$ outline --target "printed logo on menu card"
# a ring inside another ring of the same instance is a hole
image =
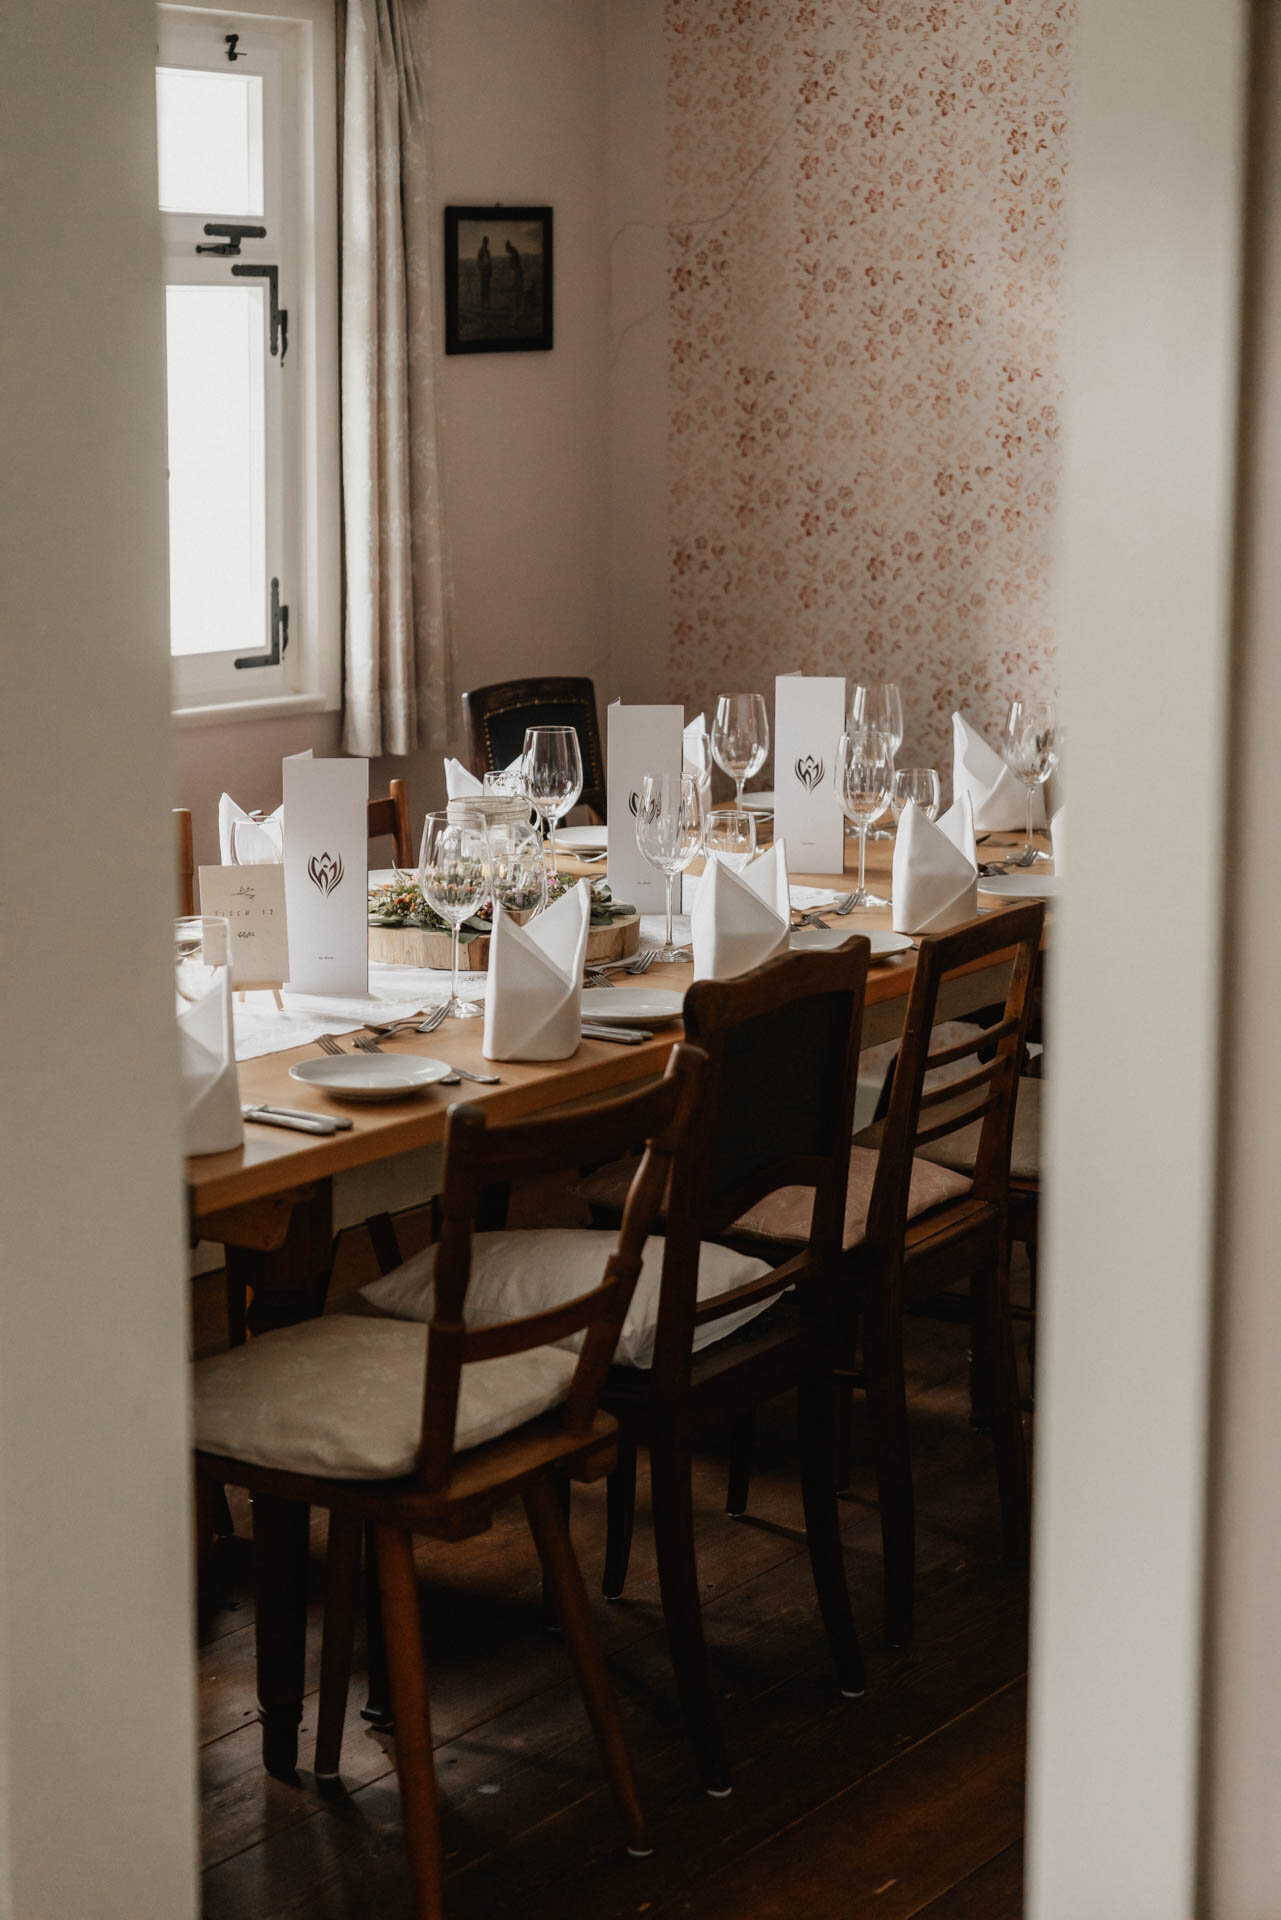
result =
[[[639,811],[639,793],[634,789],[630,796],[629,805],[630,811],[633,817],[638,817]]]
[[[811,794],[822,782],[825,770],[824,762],[811,755],[806,755],[796,759],[794,770],[799,783]]]
[[[330,856],[326,851],[320,855],[311,857],[308,864],[308,874],[313,883],[326,898],[340,885],[344,875],[344,867],[341,856]]]

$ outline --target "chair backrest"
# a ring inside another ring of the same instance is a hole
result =
[[[734,980],[698,982],[685,996],[685,1032],[708,1056],[696,1123],[673,1174],[667,1209],[665,1261],[654,1357],[655,1390],[677,1390],[688,1373],[695,1328],[812,1280],[834,1285],[843,1232],[862,1020],[870,947],[863,937],[852,937],[831,953],[788,954]],[[701,1304],[697,1300],[699,1248],[704,1239],[724,1236],[734,1221],[768,1194],[789,1186],[814,1189],[808,1246],[768,1274]]]
[[[566,1430],[576,1433],[589,1431],[639,1273],[644,1245],[656,1218],[675,1158],[684,1148],[696,1111],[707,1059],[696,1047],[681,1043],[672,1050],[664,1077],[609,1101],[561,1114],[489,1126],[483,1108],[463,1104],[449,1110],[445,1146],[441,1235],[436,1252],[434,1312],[429,1335],[418,1477],[425,1491],[440,1492],[450,1481],[462,1366],[558,1343],[581,1330],[585,1335],[568,1396],[561,1411]],[[601,1284],[561,1306],[509,1321],[469,1328],[463,1324],[474,1227],[484,1188],[492,1184],[575,1167],[594,1157],[619,1154],[641,1137],[647,1144],[628,1193],[616,1248],[604,1261]]]
[[[486,772],[504,768],[523,751],[526,729],[534,725],[566,725],[577,729],[585,779],[579,801],[603,821],[606,813],[606,781],[594,685],[590,678],[541,677],[494,684],[463,693],[462,700],[468,760],[471,772],[479,778]]]
[[[1038,902],[979,917],[951,931],[921,941],[883,1132],[867,1225],[867,1244],[889,1250],[900,1244],[905,1227],[913,1156],[918,1148],[981,1121],[971,1197],[1003,1206],[1007,1195],[1016,1098],[1044,918],[1044,905]],[[946,980],[963,972],[1009,963],[1009,979],[999,1020],[958,1042],[930,1051],[940,992]],[[924,1090],[926,1073],[973,1058],[973,1070]]]
[[[179,917],[189,917],[195,914],[194,860],[192,815],[188,809],[178,808],[172,810],[176,835],[177,862],[176,866],[177,888],[177,912]]]
[[[407,788],[403,780],[393,778],[389,782],[388,796],[370,799],[368,803],[368,837],[372,839],[391,835],[395,844],[395,865],[403,870],[413,866],[415,859],[415,850],[412,846]]]

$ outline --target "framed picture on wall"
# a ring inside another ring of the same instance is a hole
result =
[[[451,354],[547,350],[553,346],[553,216],[551,207],[497,207],[447,206],[444,225],[446,326],[445,352]]]

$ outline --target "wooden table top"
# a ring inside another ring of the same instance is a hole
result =
[[[604,1093],[661,1072],[669,1052],[684,1030],[678,1021],[656,1031],[652,1039],[635,1047],[585,1039],[572,1059],[545,1063],[490,1063],[482,1057],[483,1019],[449,1020],[431,1034],[401,1036],[384,1044],[388,1052],[431,1056],[479,1072],[498,1072],[502,1085],[433,1087],[403,1101],[366,1105],[338,1102],[288,1076],[290,1064],[315,1055],[314,1045],[271,1054],[239,1063],[241,1100],[341,1115],[352,1120],[352,1129],[328,1136],[316,1136],[246,1123],[245,1145],[229,1153],[191,1157],[186,1164],[195,1221],[236,1205],[280,1194],[307,1183],[443,1140],[448,1107],[462,1100],[480,1102],[498,1118],[510,1119],[569,1101]],[[907,999],[914,970],[912,953],[871,968],[867,994],[868,1008]],[[874,891],[888,894],[892,844],[872,841],[868,850],[868,881]],[[646,977],[650,984],[683,993],[693,981],[691,964],[654,965]],[[829,922],[853,934],[890,925],[889,909],[865,909]],[[793,884],[849,888],[855,881],[848,871],[843,875],[792,874]],[[561,870],[599,876],[600,869],[564,858]]]

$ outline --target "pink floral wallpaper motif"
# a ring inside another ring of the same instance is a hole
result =
[[[1071,0],[666,0],[669,235],[668,435],[671,477],[672,695],[696,709],[727,689],[772,690],[772,674],[792,668],[900,681],[908,720],[904,751],[950,768],[949,713],[961,704],[981,726],[999,728],[1005,701],[1018,690],[1055,691],[1056,650],[1051,611],[1062,397],[1059,362]]]

